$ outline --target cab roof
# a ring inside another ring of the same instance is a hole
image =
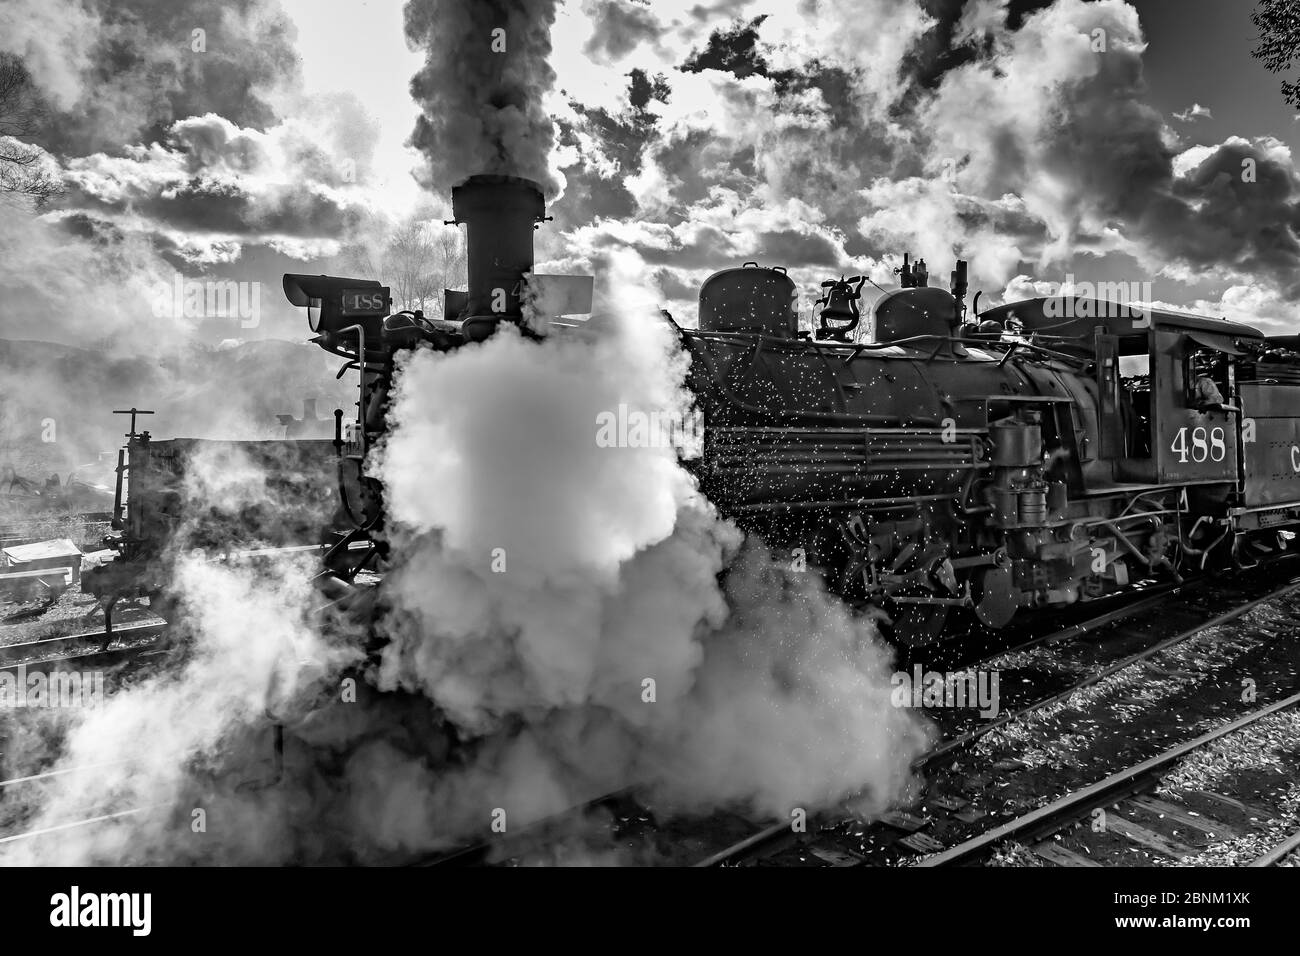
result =
[[[1263,339],[1263,333],[1252,327],[1227,320],[1153,309],[1147,310],[1109,301],[1075,297],[1059,297],[1034,298],[991,308],[980,313],[980,320],[995,320],[1004,322],[1013,317],[1019,320],[1027,331],[1049,332],[1055,335],[1080,337],[1090,341],[1097,326],[1105,327],[1107,334],[1119,336],[1142,334],[1150,327],[1213,333],[1238,338]]]

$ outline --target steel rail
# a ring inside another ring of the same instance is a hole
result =
[[[1281,843],[1250,863],[1248,867],[1269,867],[1277,865],[1292,852],[1300,848],[1300,831],[1297,831]]]
[[[1179,633],[1137,653],[1130,655],[1058,693],[975,728],[929,751],[916,762],[914,769],[921,773],[959,752],[968,748],[992,731],[1010,722],[1057,703],[1129,666],[1136,664],[1209,628],[1220,625],[1243,615],[1259,605],[1300,588],[1300,580],[1292,579],[1267,594]],[[1179,592],[1182,587],[1174,587],[1167,592],[1103,614],[1092,620],[1079,623],[999,652],[971,666],[976,666],[1008,653],[1044,643],[1054,643],[1082,636],[1097,628],[1150,610]],[[789,821],[777,821],[692,865],[699,867],[717,866],[742,856],[750,850],[790,833]]]
[[[101,631],[64,635],[0,647],[0,671],[13,671],[20,667],[45,669],[53,665],[104,657],[127,656],[144,652],[159,645],[158,637],[171,627],[167,622],[144,622],[116,628],[108,635]],[[143,637],[150,634],[155,635],[155,639],[146,643],[124,644],[119,642],[121,638]],[[67,652],[80,647],[88,648],[80,653]],[[49,652],[57,652],[52,656],[40,656]],[[110,645],[105,646],[106,636]]]
[[[1167,767],[1200,748],[1277,712],[1300,704],[1300,692],[1223,725],[1192,740],[1176,746],[1136,765],[1120,770],[1103,779],[923,860],[916,866],[933,867],[956,865],[978,857],[995,846],[1010,839],[1021,837],[1040,839],[1053,833],[1079,818],[1095,805],[1109,802],[1118,792]]]

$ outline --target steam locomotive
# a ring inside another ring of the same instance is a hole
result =
[[[681,333],[693,357],[693,386],[707,421],[701,486],[724,509],[786,546],[803,546],[844,596],[886,607],[903,643],[927,643],[963,613],[997,629],[1023,611],[1096,599],[1122,591],[1142,580],[1227,564],[1248,565],[1289,546],[1300,518],[1300,355],[1245,325],[1088,299],[1040,298],[992,308],[964,323],[965,265],[959,262],[950,293],[927,285],[923,262],[912,268],[904,258],[902,287],[875,303],[873,341],[850,343],[846,336],[860,320],[855,303],[861,283],[827,282],[817,334],[802,335],[788,304],[794,286],[781,270],[744,268],[717,273],[702,286],[699,329]]]
[[[703,419],[703,455],[687,464],[719,511],[824,578],[846,600],[883,609],[899,642],[921,645],[943,639],[964,616],[996,629],[1028,611],[1104,598],[1148,580],[1229,565],[1246,566],[1289,546],[1300,523],[1300,356],[1292,339],[1267,337],[1246,325],[1075,297],[1039,298],[966,314],[966,263],[958,262],[949,291],[930,286],[925,263],[904,257],[899,290],[886,293],[870,308],[870,336],[862,337],[862,276],[824,281],[814,329],[799,328],[796,285],[783,268],[748,263],[713,274],[701,285],[698,328],[674,327],[692,360],[688,383]],[[367,454],[384,433],[387,400],[397,357],[416,347],[450,351],[486,339],[505,321],[532,335],[552,334],[528,319],[590,310],[591,279],[533,275],[533,231],[547,217],[538,185],[516,177],[479,175],[453,188],[453,222],[467,226],[468,290],[446,293],[444,320],[392,309],[388,290],[375,280],[286,274],[283,286],[290,303],[307,309],[314,340],[358,373],[358,416],[337,426],[338,497],[347,521],[329,542],[319,583],[338,602],[358,601],[357,572],[385,562],[383,488],[365,469]]]

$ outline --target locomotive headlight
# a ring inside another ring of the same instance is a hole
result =
[[[388,314],[391,304],[390,290],[377,281],[342,277],[284,274],[283,286],[286,297],[292,305],[306,309],[310,330],[316,334],[328,333],[359,324],[365,326],[368,334],[378,334],[380,321]]]
[[[319,333],[322,311],[322,300],[319,298],[312,298],[308,300],[307,309],[307,317],[310,330],[314,333]]]

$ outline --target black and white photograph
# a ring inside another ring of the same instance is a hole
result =
[[[467,880],[493,894],[531,893],[597,867],[622,906],[754,888],[812,901],[830,890],[941,924],[949,895],[1117,938],[1168,928],[1226,941],[1293,921],[1266,901],[1300,857],[1300,2],[1283,0],[0,0],[0,878],[36,896],[19,923],[134,941],[187,917],[165,895],[206,885],[231,906],[369,875],[421,898]],[[739,869],[646,888],[632,872]],[[761,921],[763,901],[718,905],[733,922]],[[1086,886],[1089,901],[1065,915],[1044,909]]]

